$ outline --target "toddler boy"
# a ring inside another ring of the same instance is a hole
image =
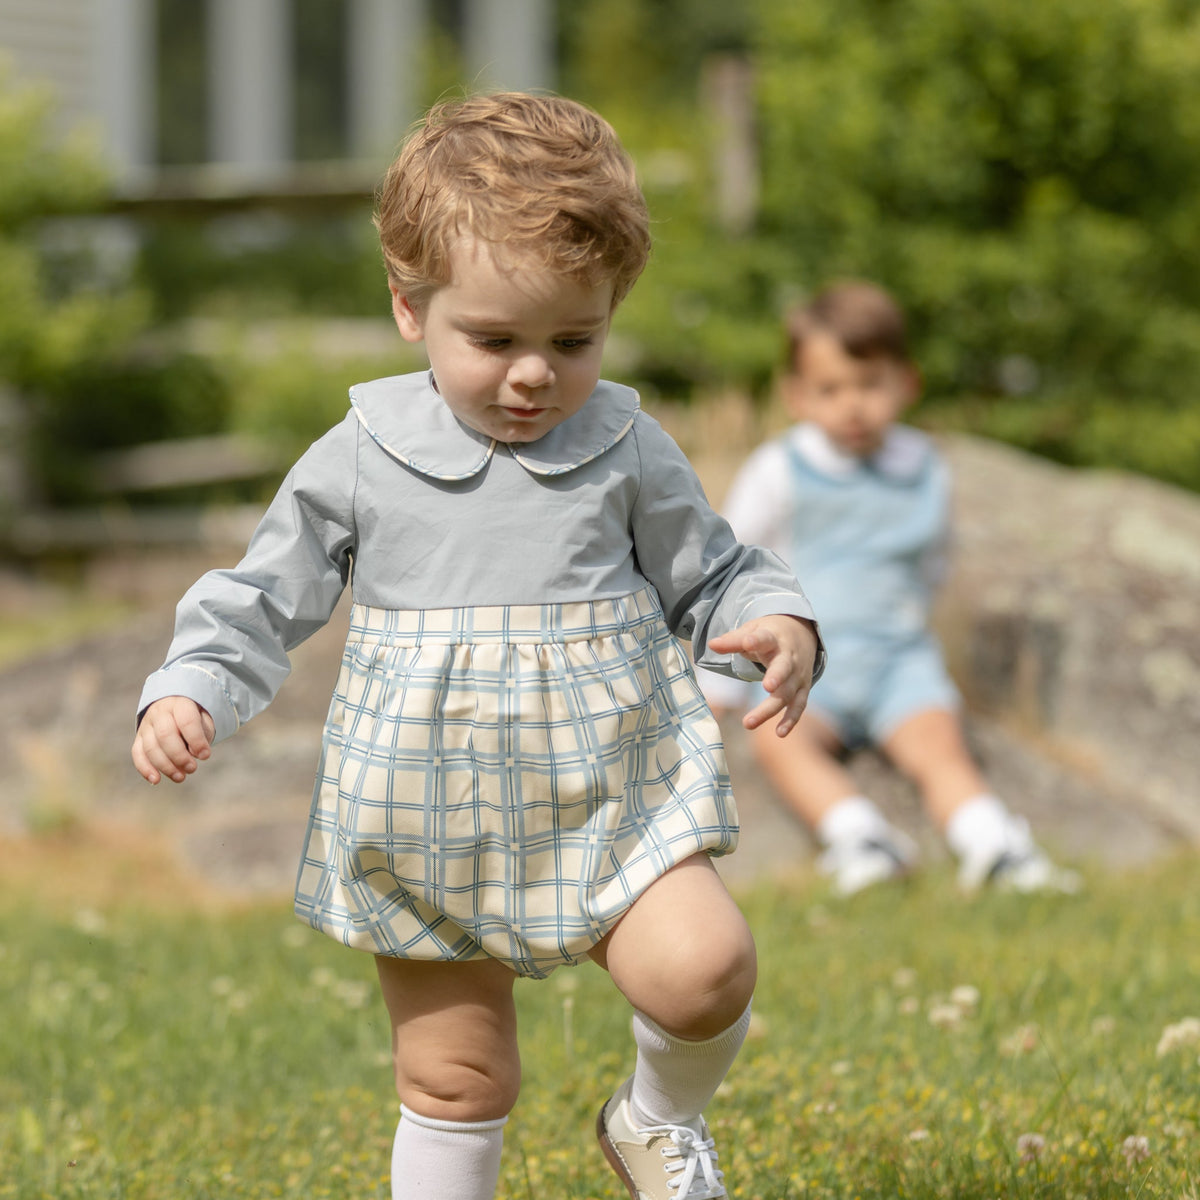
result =
[[[918,787],[926,810],[959,860],[959,884],[969,892],[989,884],[1024,892],[1078,890],[1079,876],[1056,866],[1032,839],[1027,823],[992,793],[965,745],[959,717],[959,697],[930,626],[932,601],[942,573],[949,509],[949,472],[928,437],[896,421],[919,394],[920,378],[908,352],[904,316],[889,294],[867,282],[847,282],[827,289],[789,319],[784,401],[797,424],[753,454],[736,476],[724,510],[739,539],[775,549],[804,581],[828,645],[828,666],[794,735],[784,740],[761,728],[750,733],[756,758],[788,807],[813,830],[824,848],[819,864],[842,895],[909,872],[917,847],[863,795],[838,756],[865,743],[876,746]],[[745,706],[748,686],[701,671],[705,693],[715,708]]]

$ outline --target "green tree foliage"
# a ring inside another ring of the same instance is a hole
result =
[[[625,318],[652,378],[692,385],[724,380],[755,386],[770,376],[780,344],[771,336],[785,303],[838,276],[867,276],[893,288],[909,310],[929,392],[935,398],[979,397],[972,420],[1059,456],[1083,461],[1147,428],[1131,415],[1124,436],[1112,424],[1123,403],[1171,423],[1189,406],[1200,369],[1200,28],[1200,7],[1177,0],[905,0],[758,0],[746,6],[664,0],[570,4],[579,93],[611,116],[639,159],[657,221],[655,259]],[[742,237],[721,230],[713,209],[713,115],[695,101],[705,62],[727,49],[744,50],[755,73],[762,195],[757,225]],[[673,191],[659,187],[654,168],[667,148],[687,160],[692,175]],[[1183,483],[1200,477],[1199,451],[1165,472]],[[1156,450],[1144,448],[1137,465],[1163,473]],[[1101,420],[1106,434],[1081,438],[1079,424]]]
[[[721,0],[560,0],[556,16],[559,24],[561,67],[565,90],[581,99],[603,104],[605,113],[623,124],[627,118],[662,130],[665,117],[680,129],[695,123],[695,84],[706,59],[715,53],[745,51],[754,27],[752,6]]]
[[[49,99],[39,91],[13,87],[4,68],[0,68],[0,292],[5,297],[0,309],[0,380],[17,387],[36,386],[67,364],[93,356],[138,323],[138,310],[133,303],[114,304],[112,295],[103,293],[89,268],[46,242],[42,223],[46,215],[85,211],[103,194],[103,179],[95,159],[78,146],[55,147],[47,132]]]
[[[754,30],[752,7],[715,0],[574,0],[560,5],[562,91],[597,107],[613,124],[635,157],[653,220],[654,251],[648,270],[618,314],[616,329],[635,349],[625,362],[618,353],[610,356],[618,369],[645,389],[678,396],[731,384],[761,387],[771,372],[779,345],[777,291],[784,276],[777,272],[773,248],[757,238],[732,237],[721,228],[714,202],[714,116],[704,101],[706,72],[725,55],[745,56]]]
[[[788,247],[805,282],[843,274],[871,274],[894,287],[914,312],[930,386],[941,392],[1033,386],[1107,394],[1180,397],[1200,366],[1200,274],[1190,267],[1200,249],[1200,9],[1168,0],[1062,0],[1034,6],[1015,0],[855,0],[797,5],[781,0],[761,0],[758,33],[765,168],[762,234]]]

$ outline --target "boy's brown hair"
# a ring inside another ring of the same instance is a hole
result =
[[[894,299],[882,288],[872,283],[851,280],[834,284],[824,290],[808,303],[792,311],[785,322],[787,345],[786,370],[796,372],[805,341],[818,332],[834,337],[847,354],[858,359],[885,357],[904,363],[911,362],[904,314]]]
[[[500,93],[446,101],[433,107],[408,138],[380,184],[375,218],[390,282],[419,309],[438,288],[450,283],[449,251],[456,240],[465,235],[499,245],[552,270],[592,285],[612,279],[614,307],[627,294],[646,263],[650,247],[648,214],[631,161],[608,122],[582,104],[558,96]]]

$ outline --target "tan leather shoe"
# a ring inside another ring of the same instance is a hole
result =
[[[632,1081],[630,1077],[602,1108],[597,1119],[597,1137],[609,1163],[625,1185],[632,1200],[717,1200],[729,1195],[723,1185],[723,1172],[717,1168],[717,1154],[707,1126],[701,1118],[698,1130],[690,1126],[661,1125],[638,1129],[633,1120],[629,1100]]]

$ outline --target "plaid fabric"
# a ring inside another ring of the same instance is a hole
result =
[[[325,729],[322,758],[296,891],[296,912],[313,926],[355,948],[390,956],[433,960],[502,959],[523,975],[538,976],[583,957],[654,880],[694,853],[725,854],[736,847],[737,823],[719,732],[696,685],[690,665],[665,625],[655,592],[648,588],[618,599],[568,604],[408,611],[355,606],[342,667]]]

